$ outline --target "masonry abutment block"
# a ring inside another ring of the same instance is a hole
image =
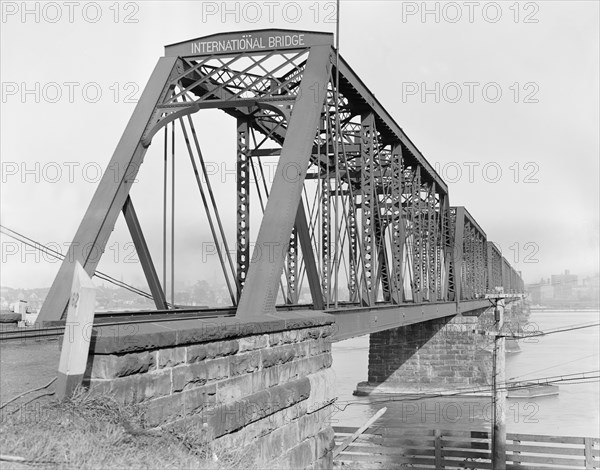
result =
[[[147,425],[177,428],[194,426],[201,431],[201,439],[217,452],[237,450],[253,457],[253,463],[260,468],[328,468],[332,467],[333,432],[330,423],[335,395],[331,350],[331,340],[334,330],[332,316],[310,312],[296,312],[242,319],[230,318],[203,320],[184,320],[161,323],[139,324],[125,335],[117,335],[107,327],[95,328],[84,382],[92,392],[112,395],[123,404],[136,403],[144,408]]]

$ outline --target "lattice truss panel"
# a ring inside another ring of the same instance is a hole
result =
[[[497,287],[502,287],[502,256],[498,248],[494,244],[493,242],[488,242],[487,258],[488,268],[488,284],[487,286],[488,292],[494,292]]]
[[[486,242],[485,237],[478,229],[478,228],[465,217],[464,227],[463,244],[462,269],[461,298],[465,300],[478,298],[485,294],[487,288],[486,257]]]
[[[350,101],[335,91],[336,79],[332,74],[303,190],[303,201],[309,226],[310,242],[317,265],[321,294],[327,308],[343,301],[371,306],[376,302],[434,301],[448,299],[449,252],[451,241],[446,195],[441,196],[434,183],[423,183],[419,165],[406,163],[400,142],[385,142],[378,131],[375,115],[368,112],[359,114]],[[157,126],[165,124],[161,120],[176,121],[181,129],[190,158],[194,163],[194,170],[209,219],[209,224],[217,247],[224,246],[218,253],[233,304],[238,300],[245,281],[251,257],[250,192],[258,196],[259,206],[255,210],[263,211],[270,195],[262,163],[263,158],[277,156],[285,139],[287,127],[308,54],[307,49],[285,53],[274,51],[263,54],[205,57],[195,60],[183,59],[163,101],[158,107],[153,118]],[[207,174],[191,114],[200,108],[220,108],[237,118],[237,229],[234,260],[231,255]],[[306,265],[295,227],[291,235],[280,286],[279,301],[292,304],[311,300],[307,287]]]
[[[346,302],[372,305],[376,302],[436,301],[447,298],[449,260],[448,255],[451,243],[446,197],[441,197],[434,184],[424,183],[421,179],[421,167],[407,163],[403,156],[403,146],[398,142],[386,142],[377,128],[377,120],[373,113],[363,112],[341,93],[335,93],[336,78],[332,76],[319,132],[304,189],[304,203],[310,210],[311,243],[315,250],[322,293],[327,307]]]

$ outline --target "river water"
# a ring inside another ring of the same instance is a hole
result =
[[[460,428],[475,429],[489,429],[492,408],[489,397],[453,397],[430,399],[375,397],[357,397],[352,394],[358,382],[367,380],[369,335],[333,344],[333,368],[336,374],[336,385],[338,392],[337,411],[333,416],[333,426],[361,426],[384,405],[388,410],[379,421],[377,425],[412,426],[446,429]],[[506,432],[551,435],[600,437],[600,385],[597,380],[589,383],[560,383],[558,396],[508,400],[506,411]],[[536,379],[590,371],[598,371],[600,367],[600,327],[587,328],[519,340],[520,353],[507,355],[506,364],[506,378],[519,380]],[[579,324],[599,322],[599,311],[532,311],[526,331],[545,331]]]

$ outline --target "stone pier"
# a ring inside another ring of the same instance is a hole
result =
[[[293,312],[283,315],[268,315],[254,321],[231,319],[186,320],[128,325],[127,330],[115,331],[115,327],[95,328],[85,382],[94,392],[112,394],[122,403],[136,403],[145,407],[148,426],[197,426],[202,432],[202,439],[214,449],[233,449],[253,455],[258,468],[331,468],[334,433],[329,423],[335,395],[330,339],[333,332],[332,316]]]
[[[371,334],[369,351],[368,380],[358,384],[355,394],[359,395],[382,394],[420,394],[425,395],[456,392],[458,390],[473,390],[482,389],[476,394],[483,395],[490,394],[492,365],[493,337],[481,333],[491,331],[494,321],[493,307],[473,316],[459,315],[437,319]],[[511,331],[515,331],[524,319],[518,306],[510,303],[505,310],[506,322]]]

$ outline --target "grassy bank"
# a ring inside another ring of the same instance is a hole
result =
[[[158,428],[148,429],[144,421],[144,408],[139,406],[124,406],[109,396],[93,396],[80,388],[71,399],[62,402],[52,401],[41,406],[30,404],[23,408],[3,409],[0,424],[0,454],[25,458],[25,463],[0,462],[2,469],[46,468],[111,469],[196,469],[225,470],[241,468],[248,470],[257,468],[252,461],[252,456],[244,455],[240,450],[222,450],[212,449],[200,440],[201,433],[200,427],[190,427],[184,431]]]

